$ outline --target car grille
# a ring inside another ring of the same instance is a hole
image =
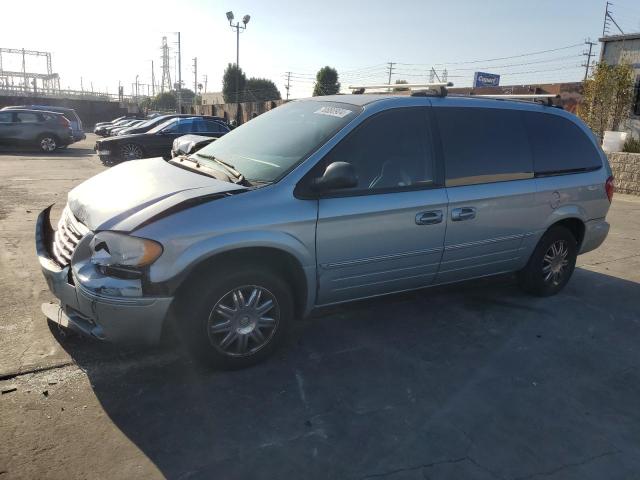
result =
[[[52,248],[55,259],[62,267],[69,265],[73,254],[79,242],[89,230],[86,226],[76,219],[67,205],[63,211],[54,236],[54,240]]]

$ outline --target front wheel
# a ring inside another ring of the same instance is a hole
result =
[[[41,151],[46,153],[50,153],[54,151],[58,148],[57,141],[55,137],[51,135],[44,135],[38,138],[38,145]]]
[[[217,271],[195,282],[196,288],[189,288],[180,308],[181,321],[176,326],[179,332],[183,332],[189,347],[198,359],[215,368],[232,369],[247,367],[263,360],[283,341],[292,322],[293,314],[293,300],[290,287],[281,277],[266,269],[252,268],[226,272]]]
[[[577,256],[577,243],[575,238],[569,230],[559,225],[550,228],[541,238],[525,268],[518,273],[519,284],[524,290],[535,295],[542,296],[554,295],[563,289],[568,282],[575,268]]]
[[[143,158],[143,150],[139,145],[135,144],[124,144],[121,149],[121,158],[124,160],[130,160],[139,159]]]

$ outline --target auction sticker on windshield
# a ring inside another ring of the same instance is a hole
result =
[[[327,115],[340,118],[343,118],[352,112],[350,110],[337,107],[324,106],[319,109],[314,112],[314,113],[323,115]]]

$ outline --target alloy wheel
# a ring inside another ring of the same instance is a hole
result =
[[[544,281],[553,285],[559,285],[562,281],[567,271],[568,262],[567,258],[569,251],[565,240],[557,240],[548,249],[543,258],[543,265],[542,269]]]
[[[137,145],[133,144],[127,144],[122,147],[122,159],[127,160],[139,159],[143,157],[143,153],[141,148]]]
[[[207,331],[211,345],[223,354],[230,356],[248,356],[253,354],[269,343],[278,328],[280,317],[280,310],[276,298],[270,291],[263,287],[254,285],[246,285],[232,290],[225,294],[214,306],[209,316],[207,324]]]
[[[56,148],[56,140],[51,137],[45,137],[40,140],[40,149],[46,152],[51,152],[55,150]]]

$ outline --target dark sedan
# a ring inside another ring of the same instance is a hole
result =
[[[195,116],[185,118],[181,117],[168,120],[145,133],[111,137],[97,141],[95,147],[96,152],[104,164],[110,164],[125,160],[158,157],[170,158],[173,141],[178,137],[191,133],[196,133],[203,136],[218,138],[229,131],[229,127],[217,117]]]
[[[168,120],[175,118],[190,118],[194,116],[193,114],[164,114],[148,119],[137,125],[131,127],[127,127],[119,132],[118,135],[128,135],[132,134],[145,133]],[[224,122],[224,119],[217,117],[207,117],[210,118]]]

